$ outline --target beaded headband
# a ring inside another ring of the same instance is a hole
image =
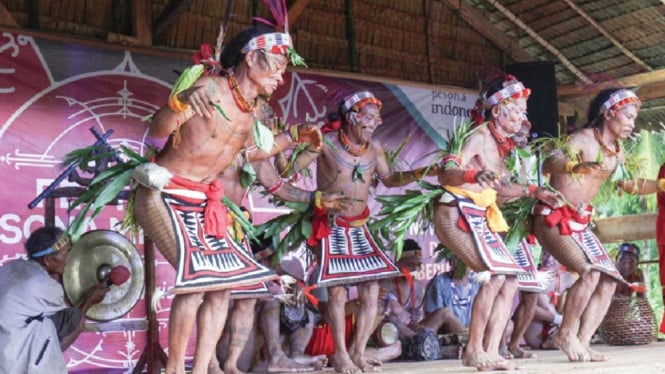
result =
[[[515,77],[508,75],[504,84],[504,88],[496,92],[487,98],[487,104],[491,107],[503,102],[509,99],[517,99],[521,97],[528,98],[532,90],[525,88],[522,82],[516,80]]]
[[[253,50],[263,50],[275,54],[286,54],[288,47],[292,47],[292,41],[291,37],[288,33],[274,32],[275,33],[262,34],[251,39],[242,49],[242,53],[246,53]]]
[[[630,253],[638,257],[639,259],[640,255],[640,249],[633,245],[627,244],[622,244],[619,248],[619,253]]]
[[[68,235],[64,234],[59,240],[52,245],[38,252],[32,254],[30,257],[34,259],[43,257],[50,254],[54,253],[58,251],[67,245],[71,244],[71,240]]]
[[[638,110],[641,105],[641,101],[633,91],[625,89],[621,89],[611,94],[609,98],[602,104],[600,108],[600,112],[604,112],[611,109],[618,110],[624,106],[633,103],[637,104]]]
[[[360,110],[364,105],[368,104],[372,104],[377,105],[380,110],[382,106],[382,102],[374,96],[371,92],[367,91],[359,91],[345,98],[341,107],[342,112],[345,113],[351,110],[356,112]]]

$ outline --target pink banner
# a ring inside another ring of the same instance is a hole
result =
[[[0,215],[0,265],[24,255],[23,245],[29,233],[45,223],[43,201],[34,210],[27,207],[63,171],[60,165],[68,151],[93,144],[96,140],[91,128],[103,133],[113,129],[109,142],[112,146],[126,145],[138,152],[144,151],[146,144],[160,144],[163,140],[146,139],[147,123],[141,120],[164,104],[177,75],[189,62],[117,50],[96,48],[78,44],[55,42],[4,32],[0,39],[0,95],[3,104],[0,108],[0,161],[2,208]],[[272,106],[289,122],[323,122],[328,113],[334,111],[343,96],[356,89],[372,90],[383,102],[384,123],[375,134],[386,150],[395,148],[408,136],[409,142],[398,163],[400,169],[427,165],[430,160],[424,156],[435,150],[442,137],[440,124],[458,116],[463,117],[475,98],[467,98],[468,92],[421,89],[302,73],[286,73],[284,83],[273,97]],[[145,349],[146,331],[85,332],[65,354],[70,372],[130,372]],[[257,223],[284,212],[270,205],[257,189],[248,196],[247,203]],[[125,205],[109,206],[89,225],[88,229],[117,229],[116,224],[123,219]],[[421,244],[427,264],[423,269],[423,277],[430,278],[438,267],[430,262],[431,250],[437,243],[432,230],[419,234],[414,228],[409,235]],[[173,283],[174,271],[158,253],[156,263],[156,292],[163,295]],[[161,346],[166,348],[167,326],[171,295],[164,295],[156,305]],[[66,227],[72,218],[67,212],[72,199],[61,198],[56,203],[56,225]],[[135,308],[117,322],[145,320],[146,310],[142,298]],[[400,193],[403,189],[388,189],[380,185],[375,191],[375,195]],[[306,189],[316,189],[312,180],[304,179],[298,182]],[[379,207],[372,202],[370,210],[378,213]],[[134,243],[142,254],[141,241]],[[432,113],[425,114],[422,108],[431,108]],[[439,117],[447,110],[453,116]],[[191,356],[194,341],[192,337],[189,351]],[[60,186],[73,185],[65,180]],[[421,98],[413,101],[414,93]]]

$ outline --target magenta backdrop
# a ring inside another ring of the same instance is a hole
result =
[[[146,139],[147,123],[140,120],[164,104],[176,75],[190,62],[113,49],[105,49],[78,44],[55,42],[4,32],[0,38],[0,179],[2,206],[0,213],[0,264],[22,256],[24,242],[30,232],[44,223],[43,203],[31,210],[27,205],[63,171],[60,165],[65,154],[74,149],[90,145],[95,141],[91,127],[103,132],[114,130],[109,143],[115,146],[125,145],[141,153],[146,144],[160,144],[157,140]],[[411,140],[400,158],[399,167],[403,169],[426,165],[430,160],[422,157],[436,149],[441,139],[441,123],[452,123],[451,116],[442,116],[435,104],[448,97],[446,107],[468,108],[473,100],[467,98],[468,93],[460,89],[433,90],[300,73],[286,73],[284,85],[279,88],[272,101],[276,109],[290,123],[306,121],[320,122],[337,106],[341,97],[355,89],[370,89],[384,102],[384,122],[375,135],[387,149],[395,148],[409,135]],[[69,369],[74,372],[130,372],[145,348],[146,336],[145,331],[118,331],[101,333],[85,332],[66,353]],[[253,213],[255,222],[261,222],[283,211],[274,208],[254,190],[245,201]],[[124,206],[109,206],[87,229],[112,229],[124,216]],[[411,231],[409,236],[419,241],[424,248],[427,265],[423,266],[423,278],[430,278],[436,268],[429,257],[436,241],[431,231],[420,233]],[[173,270],[158,254],[156,264],[158,293],[164,293],[172,285]],[[171,297],[165,294],[157,305],[161,345],[166,348],[167,324]],[[56,224],[64,228],[70,220],[67,211],[69,201],[63,198],[56,205]],[[121,321],[144,320],[146,310],[143,298]],[[402,189],[390,190],[380,186],[374,194],[399,193]],[[315,189],[311,180],[303,179],[297,183],[307,189]],[[195,339],[191,339],[189,353],[191,357]],[[379,208],[373,201],[370,207],[375,213]],[[137,247],[142,254],[142,242],[136,242]]]

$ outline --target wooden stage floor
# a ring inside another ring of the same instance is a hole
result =
[[[636,373],[640,374],[665,373],[665,342],[656,342],[648,345],[624,346],[593,345],[594,349],[610,356],[610,360],[605,362],[574,363],[569,361],[563,352],[557,350],[543,351],[534,351],[539,357],[534,359],[519,359],[513,360],[519,365],[521,369],[507,372],[524,374],[539,373],[592,373],[603,374],[607,373],[628,374]],[[476,369],[462,366],[460,360],[439,360],[423,362],[393,362],[384,364],[380,373],[411,374],[473,373],[479,372]],[[491,373],[499,373],[498,370]],[[331,368],[326,370],[331,372]]]

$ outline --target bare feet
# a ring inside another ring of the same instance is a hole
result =
[[[351,360],[348,354],[340,355],[336,353],[332,359],[333,363],[333,367],[336,372],[344,374],[357,374],[361,372],[361,369],[356,366]]]
[[[327,355],[322,355],[312,356],[301,354],[296,355],[292,355],[292,359],[301,364],[312,366],[318,371],[322,369],[327,366],[328,362]]]
[[[284,355],[280,355],[274,359],[272,359],[268,362],[268,366],[267,371],[270,373],[291,372],[289,373],[298,372],[306,372],[318,370],[312,365],[308,365],[300,363]]]
[[[537,358],[537,354],[527,351],[524,350],[520,347],[517,347],[513,348],[508,348],[508,349],[514,358],[523,359]]]
[[[600,361],[605,361],[609,360],[609,357],[604,355],[601,353],[588,347],[587,346],[587,351],[589,355],[591,361],[597,362]]]
[[[227,366],[225,364],[223,372],[225,374],[245,374],[244,372],[240,371],[237,367],[233,367]]]
[[[510,350],[505,346],[501,346],[499,349],[499,355],[505,359],[509,360],[515,358],[511,350]]]
[[[589,353],[574,334],[567,334],[563,336],[558,332],[555,337],[555,343],[568,357],[570,361],[577,362],[587,362],[591,360]]]
[[[217,358],[214,354],[208,366],[207,370],[207,374],[225,374],[222,370],[219,363],[218,359]]]
[[[362,372],[377,372],[381,370],[380,367],[382,365],[381,361],[364,355],[353,355],[352,360],[358,368],[359,367]]]
[[[515,364],[497,355],[497,357],[493,357],[485,352],[480,352],[472,353],[466,352],[462,360],[462,364],[466,366],[476,367],[478,371],[508,370],[514,370],[518,368]]]

